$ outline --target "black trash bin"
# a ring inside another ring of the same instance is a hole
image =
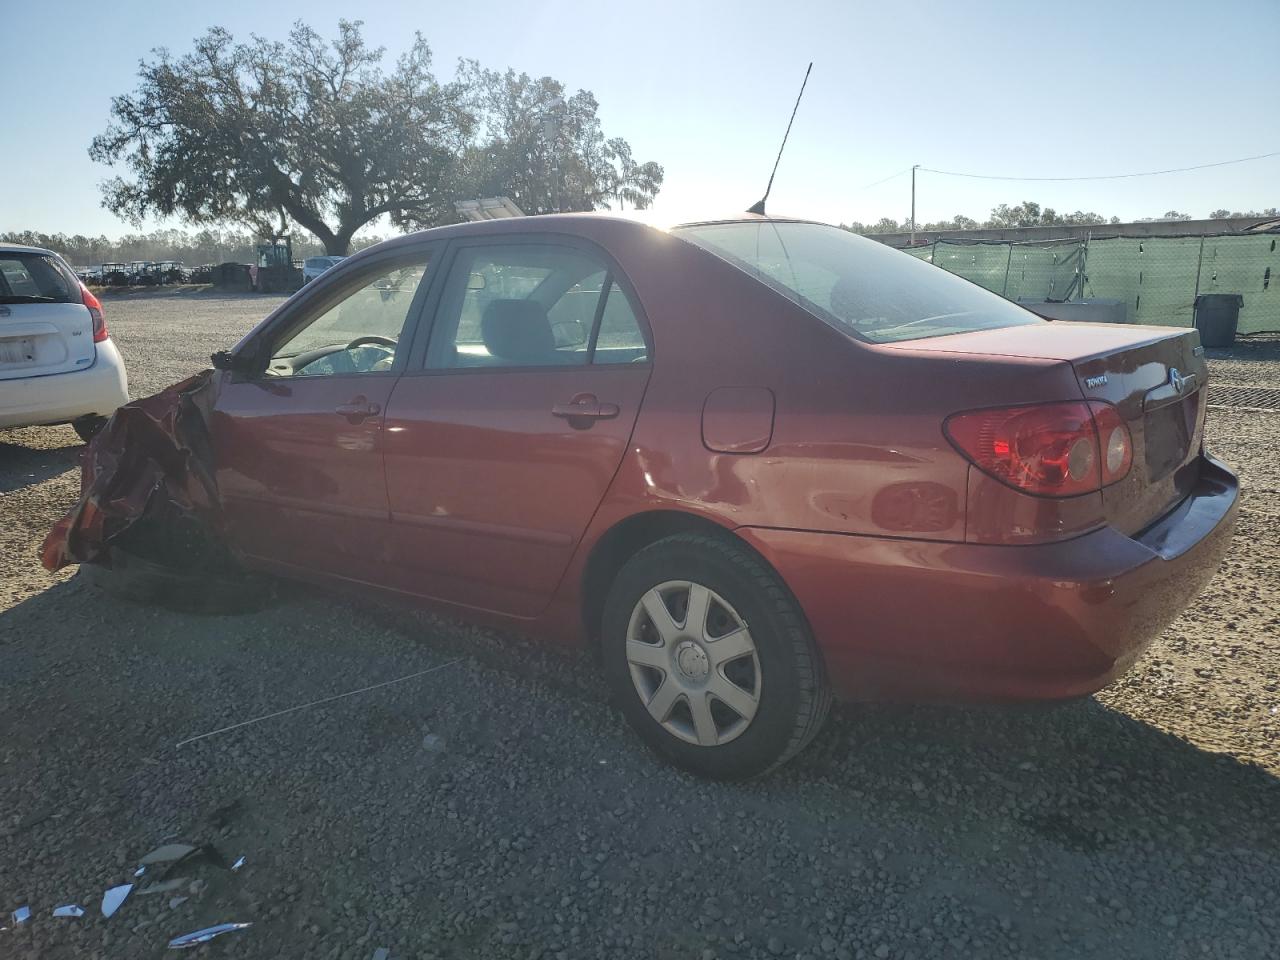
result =
[[[1238,329],[1239,312],[1244,301],[1241,294],[1199,294],[1195,299],[1195,326],[1200,333],[1202,344],[1207,347],[1229,347],[1233,345]]]

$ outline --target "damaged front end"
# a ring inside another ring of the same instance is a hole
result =
[[[144,399],[133,401],[119,408],[82,454],[82,486],[78,502],[49,532],[40,550],[41,563],[52,572],[75,562],[129,577],[135,587],[139,578],[165,581],[170,587],[175,580],[195,581],[210,589],[219,579],[239,579],[239,565],[224,542],[225,524],[218,492],[209,423],[220,381],[216,370],[206,370]],[[123,591],[143,600],[137,589]]]

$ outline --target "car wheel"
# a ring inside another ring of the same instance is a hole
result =
[[[70,424],[83,442],[88,443],[106,424],[107,418],[95,415],[81,418]]]
[[[717,779],[743,779],[764,774],[797,754],[818,732],[829,710],[831,696],[817,651],[800,607],[774,572],[750,550],[726,537],[682,533],[659,541],[638,552],[620,571],[609,590],[603,620],[602,651],[606,678],[624,715],[646,743],[661,756],[687,771]]]

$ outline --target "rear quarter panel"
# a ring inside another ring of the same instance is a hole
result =
[[[669,234],[648,231],[601,239],[630,277],[653,329],[654,369],[627,456],[602,508],[601,516],[663,507],[689,509],[729,526],[769,526],[845,533],[963,541],[968,467],[942,434],[942,420],[950,413],[983,405],[1079,398],[1079,389],[1069,364],[1048,360],[935,354],[901,347],[888,349],[850,339],[720,259]],[[702,411],[710,393],[725,387],[759,387],[772,392],[776,402],[771,440],[762,451],[749,453],[714,452],[704,445]]]

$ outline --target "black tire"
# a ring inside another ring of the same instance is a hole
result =
[[[606,678],[620,710],[647,745],[663,758],[689,772],[714,779],[737,780],[763,775],[795,756],[816,736],[830,710],[831,696],[822,664],[800,606],[775,574],[755,553],[728,537],[687,532],[652,543],[627,562],[611,585],[605,606],[602,633],[602,658]],[[648,590],[670,581],[688,581],[705,586],[731,605],[749,629],[758,660],[760,683],[756,712],[743,732],[727,742],[710,747],[688,742],[673,734],[650,714],[633,680],[627,658],[627,635],[634,609]]]
[[[73,428],[82,441],[87,444],[107,423],[107,418],[95,415],[81,418],[71,424]]]

